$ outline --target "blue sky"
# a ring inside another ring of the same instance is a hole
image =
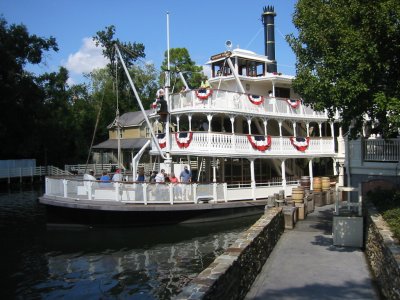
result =
[[[44,64],[35,69],[36,72],[49,72],[58,70],[59,66],[66,66],[70,73],[72,83],[80,81],[82,72],[88,72],[95,67],[101,67],[105,62],[98,49],[94,48],[90,38],[110,24],[116,26],[116,36],[122,41],[139,42],[145,44],[146,61],[153,62],[158,68],[163,58],[163,54],[167,47],[166,28],[166,12],[170,14],[170,47],[184,47],[188,49],[192,59],[199,65],[203,65],[211,55],[225,51],[225,41],[231,39],[233,46],[264,54],[263,31],[261,20],[262,8],[267,5],[273,5],[277,14],[275,21],[276,57],[279,71],[286,74],[295,75],[295,56],[284,39],[284,35],[297,32],[292,23],[295,0],[205,0],[201,1],[185,0],[149,0],[145,1],[123,0],[20,0],[0,0],[0,12],[9,24],[13,23],[26,25],[30,33],[43,37],[54,36],[59,44],[59,52],[47,52]]]

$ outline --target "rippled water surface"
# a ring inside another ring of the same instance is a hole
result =
[[[237,234],[248,228],[259,217],[248,217],[225,222],[203,224],[177,225],[131,228],[89,228],[47,226],[45,208],[37,202],[37,198],[42,193],[40,188],[27,188],[14,191],[0,192],[1,279],[0,299],[169,299],[200,272],[237,238]]]

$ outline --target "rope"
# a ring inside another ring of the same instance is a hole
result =
[[[97,116],[94,130],[88,155],[86,162],[84,173],[86,173],[91,152],[92,152],[93,143],[94,143],[95,136],[99,122],[101,110],[102,110],[102,106],[105,94],[105,89],[103,86],[103,93],[102,98],[100,104],[99,110]]]

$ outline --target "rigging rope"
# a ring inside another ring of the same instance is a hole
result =
[[[92,150],[93,145],[95,137],[95,136],[97,129],[99,123],[100,115],[102,108],[104,98],[105,94],[105,89],[103,86],[103,91],[102,98],[100,104],[99,110],[97,116],[94,130],[88,155],[86,162],[84,173],[86,174],[87,170],[88,164]]]

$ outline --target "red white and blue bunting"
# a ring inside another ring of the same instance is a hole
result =
[[[297,99],[287,99],[287,103],[293,108],[297,108],[300,104],[301,101]]]
[[[213,92],[213,90],[211,89],[206,89],[203,88],[196,90],[196,96],[201,100],[207,100],[209,96],[211,96]]]
[[[270,135],[266,136],[260,135],[247,135],[247,137],[250,143],[253,147],[255,149],[261,151],[265,151],[270,148],[271,144],[271,137]]]
[[[249,98],[250,102],[256,105],[260,105],[264,102],[264,98],[263,96],[255,95],[248,95],[248,100]]]
[[[166,134],[164,133],[161,133],[157,134],[157,137],[160,148],[162,149],[166,147]]]
[[[310,137],[290,137],[290,140],[293,146],[299,151],[304,151],[308,148],[309,144]]]
[[[185,148],[189,147],[190,144],[193,136],[193,132],[176,132],[175,134],[175,138],[177,143],[180,149],[181,148]]]

